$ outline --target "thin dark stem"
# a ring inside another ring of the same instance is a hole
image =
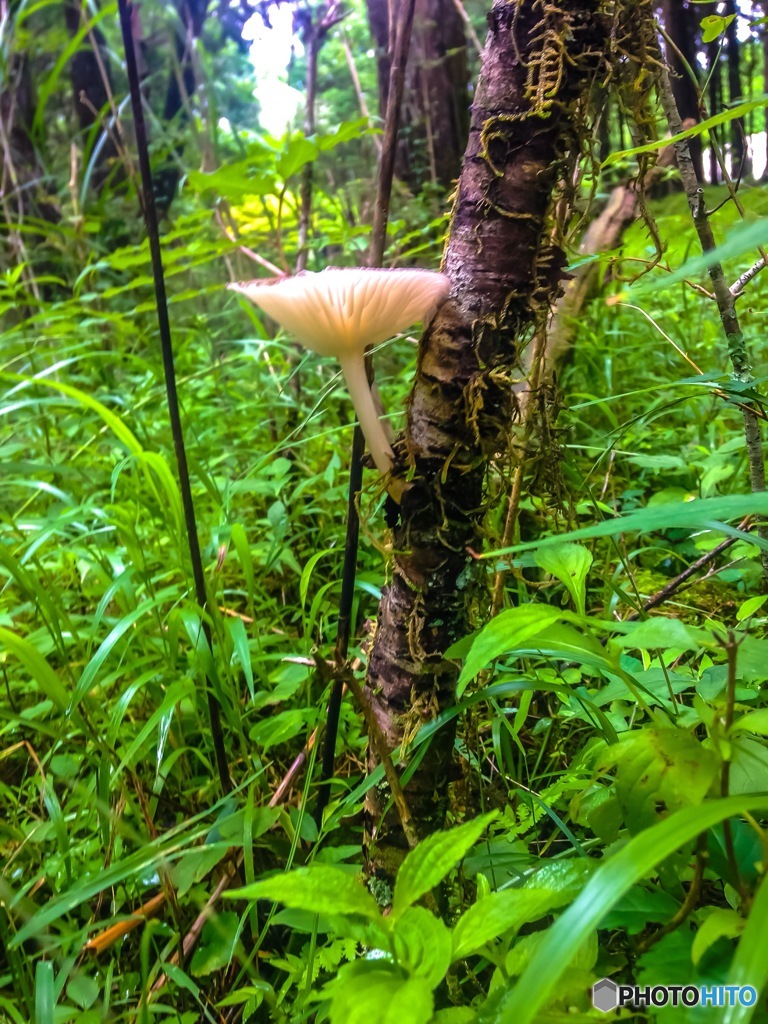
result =
[[[405,77],[405,69],[410,43],[414,12],[415,0],[402,0],[398,13],[397,29],[390,68],[388,95],[376,201],[374,215],[369,262],[370,267],[382,267],[390,200],[394,174],[400,113]]]
[[[707,857],[707,832],[699,835],[696,846],[696,857],[693,877],[690,886],[683,902],[675,914],[664,926],[640,943],[637,950],[638,954],[646,952],[665,936],[680,927],[687,919],[696,907],[700,897],[703,878]]]
[[[172,344],[166,296],[156,208],[149,158],[147,138],[131,23],[134,6],[131,0],[119,0],[119,12],[125,52],[142,186],[142,203],[151,257],[168,407],[194,582],[196,600],[200,610],[203,633],[209,649],[213,653],[211,629],[206,614],[207,597],[193,501],[179,408]],[[220,707],[213,688],[214,680],[209,677],[207,689],[209,721],[221,787],[224,793],[232,790],[221,723]]]
[[[335,759],[335,750],[344,684],[342,669],[346,661],[351,631],[351,613],[354,594],[359,533],[359,521],[357,502],[362,483],[363,468],[362,464],[365,442],[362,432],[356,422],[353,436],[348,494],[347,524],[338,613],[338,623],[334,659],[336,669],[333,679],[326,717],[326,728],[323,744],[319,787],[313,816],[319,828],[330,796],[330,780],[333,774]]]

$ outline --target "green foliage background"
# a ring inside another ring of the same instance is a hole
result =
[[[343,704],[337,785],[320,833],[310,818],[315,750],[283,802],[271,807],[274,791],[322,717],[325,695],[312,669],[312,652],[333,645],[342,558],[351,412],[334,367],[297,351],[224,287],[227,281],[257,274],[238,242],[278,264],[295,262],[298,176],[311,161],[316,182],[311,266],[360,263],[368,241],[375,147],[346,82],[324,70],[318,135],[271,139],[256,127],[245,58],[223,37],[199,51],[205,103],[186,124],[153,125],[153,162],[180,161],[184,174],[162,237],[177,368],[215,648],[206,648],[195,603],[166,408],[149,262],[132,178],[116,171],[98,195],[87,183],[95,139],[74,135],[62,56],[68,44],[51,3],[17,5],[1,36],[6,69],[23,54],[37,73],[37,145],[45,157],[44,189],[58,216],[17,218],[6,199],[0,306],[0,459],[0,1021],[182,1020],[470,1022],[599,1020],[588,990],[604,974],[649,983],[764,983],[766,815],[768,784],[765,611],[755,537],[743,532],[730,549],[644,621],[627,622],[628,614],[729,534],[723,522],[766,509],[765,497],[750,498],[739,410],[717,319],[699,290],[665,278],[697,252],[684,198],[676,193],[651,205],[665,249],[662,266],[628,284],[655,252],[643,223],[631,228],[620,255],[605,257],[605,284],[577,325],[573,359],[559,382],[566,400],[547,449],[537,453],[558,475],[533,474],[522,508],[519,540],[537,543],[482,562],[489,575],[509,567],[503,611],[451,652],[461,663],[457,756],[464,772],[448,831],[425,841],[405,862],[387,918],[359,882],[363,796],[382,774],[366,775],[362,715],[348,700]],[[448,224],[447,197],[396,191],[387,260],[436,267]],[[361,659],[388,567],[380,488],[367,480],[352,652]],[[401,337],[377,354],[377,380],[397,430],[415,364],[415,337]],[[235,792],[219,794],[202,686],[214,666]],[[759,275],[739,305],[760,389],[765,358],[765,281]],[[213,907],[191,958],[173,963],[177,947],[232,862],[244,887]],[[174,894],[157,916],[97,954],[85,944],[159,893]],[[346,24],[373,107],[374,72],[359,4]],[[493,470],[487,534],[498,548],[506,509],[504,472]],[[546,548],[539,539],[640,513],[631,522]],[[749,221],[765,218],[765,192],[750,183],[741,190]],[[145,32],[168,33],[172,11],[147,4]],[[105,6],[100,26],[119,67],[115,6]],[[408,766],[444,720],[425,725],[402,759]],[[742,231],[729,204],[714,220],[721,238]],[[417,902],[443,883],[444,921]],[[159,44],[148,72],[159,90],[167,69]],[[726,264],[732,279],[755,259],[750,247]],[[763,1006],[727,1014],[727,1022],[767,1019]],[[341,67],[340,43],[332,38],[322,59]],[[697,906],[680,914],[694,885]]]

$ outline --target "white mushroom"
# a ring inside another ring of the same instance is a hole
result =
[[[229,284],[230,288],[244,295],[260,307],[307,348],[321,355],[335,357],[339,362],[362,430],[377,469],[384,477],[392,470],[393,452],[378,415],[366,374],[364,356],[366,347],[382,342],[427,316],[450,291],[449,279],[440,273],[415,269],[329,268],[319,273],[306,272],[290,277]],[[389,489],[398,499],[403,488],[399,484]]]

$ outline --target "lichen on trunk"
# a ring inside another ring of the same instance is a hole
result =
[[[469,550],[481,548],[488,466],[508,451],[515,410],[512,386],[520,345],[547,313],[560,288],[565,255],[548,241],[547,218],[553,187],[580,149],[579,116],[605,49],[605,26],[598,3],[587,0],[496,0],[489,16],[489,30],[443,267],[453,283],[452,297],[441,307],[421,339],[416,378],[409,398],[405,433],[396,445],[396,455],[409,471],[412,481],[402,500],[400,521],[394,532],[392,578],[383,595],[368,667],[367,694],[391,750],[454,702],[456,670],[444,651],[472,628],[472,608],[485,601],[485,570],[475,570]],[[454,730],[448,723],[436,733],[404,793],[421,836],[443,825],[453,764]],[[386,878],[394,874],[406,844],[394,812],[383,813],[389,793],[371,789],[367,805],[370,872]]]

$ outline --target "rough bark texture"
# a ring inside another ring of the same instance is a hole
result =
[[[485,569],[474,574],[468,549],[482,546],[484,483],[489,461],[507,448],[514,411],[511,384],[519,341],[548,311],[562,278],[563,254],[547,245],[545,227],[552,189],[563,170],[563,157],[576,148],[577,100],[587,94],[606,44],[597,4],[588,0],[519,0],[515,3],[498,0],[493,6],[444,266],[453,284],[452,297],[440,308],[421,340],[417,377],[409,399],[406,431],[397,451],[414,475],[402,501],[401,520],[394,534],[395,557],[391,582],[382,599],[367,679],[368,696],[390,749],[453,702],[456,672],[443,654],[451,643],[468,632],[471,601],[485,591]],[[448,725],[437,733],[405,793],[418,831],[423,835],[443,824],[452,765],[453,731]],[[371,870],[386,877],[395,871],[405,841],[392,813],[381,819],[387,794],[372,789],[367,800],[373,847],[369,847]]]
[[[415,189],[429,180],[447,187],[458,176],[469,123],[469,104],[465,25],[453,0],[416,0],[411,48],[406,73],[405,99],[402,110],[396,169],[396,176]],[[382,118],[387,105],[389,79],[390,27],[385,0],[367,0],[369,22],[378,53],[379,108]]]

